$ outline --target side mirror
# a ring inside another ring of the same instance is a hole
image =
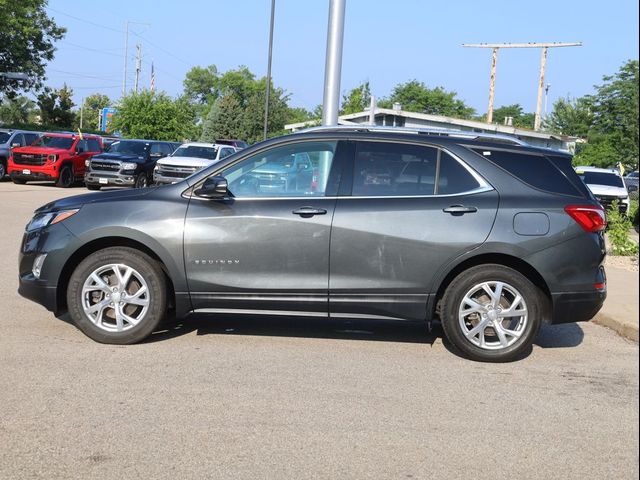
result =
[[[217,199],[226,197],[229,194],[228,189],[228,182],[223,176],[213,176],[206,179],[199,189],[195,190],[194,193],[198,197],[210,199]]]
[[[638,191],[638,186],[634,185],[628,185],[628,192],[634,192]]]
[[[21,144],[19,142],[15,142],[11,144],[11,148],[16,148],[21,147]]]

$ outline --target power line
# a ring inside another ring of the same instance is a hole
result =
[[[69,75],[77,77],[87,78],[98,79],[103,79],[112,80],[116,77],[114,76],[100,76],[83,74],[60,70],[50,68],[49,67],[47,71]]]
[[[175,59],[188,66],[193,66],[193,62],[188,62],[184,60],[163,48],[153,43],[146,38],[139,34],[133,31],[130,32],[142,40],[143,40],[148,44],[169,56]]]
[[[47,5],[46,9],[59,14],[63,15],[81,22],[89,24],[97,27],[116,32],[120,33],[124,32],[122,30],[107,26],[96,23],[92,21],[75,16],[61,11],[48,6]]]

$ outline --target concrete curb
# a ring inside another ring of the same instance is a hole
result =
[[[613,318],[606,314],[598,313],[592,320],[592,322],[612,329],[620,335],[630,340],[637,342],[639,341],[639,329],[638,325]]]

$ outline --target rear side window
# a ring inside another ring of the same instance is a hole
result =
[[[359,142],[354,167],[354,179],[352,195],[357,196],[380,196],[433,195],[435,189],[436,169],[438,150],[431,147],[375,142]]]
[[[484,149],[472,149],[477,153],[508,172],[522,181],[535,188],[548,192],[566,195],[577,196],[581,193],[575,185],[545,156],[529,154],[518,152],[495,150],[483,148]]]

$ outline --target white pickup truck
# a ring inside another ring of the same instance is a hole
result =
[[[231,146],[207,143],[194,142],[183,144],[170,155],[157,161],[153,174],[153,179],[155,184],[167,184],[176,183],[180,181],[201,169],[209,166],[231,155],[237,151],[235,147]]]

